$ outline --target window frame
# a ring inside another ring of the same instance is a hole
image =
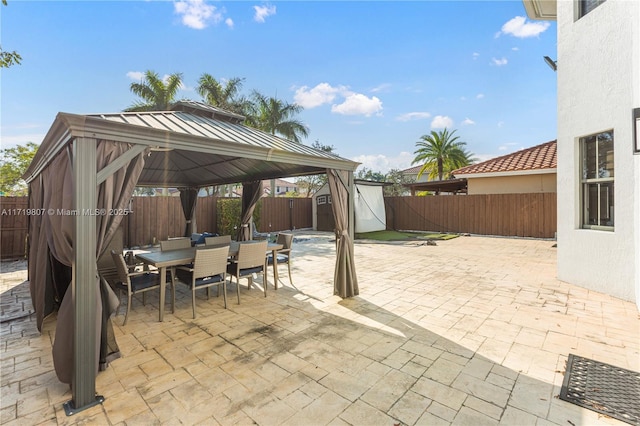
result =
[[[577,20],[585,16],[600,6],[608,0],[577,0]]]
[[[580,228],[585,229],[609,231],[615,231],[615,138],[613,129],[607,130],[583,136],[578,139],[579,145],[579,164],[580,206],[581,211],[580,218]],[[607,133],[611,133],[611,151],[612,155],[611,168],[605,168],[603,172],[600,171],[598,137]],[[595,137],[595,153],[594,158],[596,165],[597,176],[589,178],[585,174],[585,167],[587,160],[587,144],[589,139]],[[594,186],[595,184],[597,188],[597,224],[589,224],[590,188]],[[611,225],[603,225],[600,216],[603,203],[607,206],[607,209],[614,208],[611,212]],[[611,205],[609,205],[609,196],[606,200],[602,200],[602,189],[606,189],[606,193],[613,192]],[[608,170],[612,170],[614,172],[609,174]],[[610,175],[605,176],[604,172]]]

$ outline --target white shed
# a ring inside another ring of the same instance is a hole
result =
[[[359,180],[355,180],[355,187],[354,205],[355,217],[355,233],[363,233],[377,231],[386,229],[386,217],[383,193],[383,189],[384,183]],[[321,231],[334,231],[335,225],[331,205],[332,201],[328,185],[326,184],[313,195],[313,205],[312,209],[313,221],[313,229]]]

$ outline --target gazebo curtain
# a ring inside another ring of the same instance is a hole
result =
[[[247,241],[252,239],[250,224],[254,209],[261,197],[262,193],[262,181],[254,181],[243,183],[242,200],[242,208],[240,229],[238,230],[237,241]]]
[[[180,188],[180,197],[182,209],[186,220],[185,235],[183,236],[190,237],[192,233],[196,231],[194,227],[193,218],[197,202],[198,196],[198,188],[188,187],[190,188]]]
[[[30,205],[48,213],[30,223],[30,246],[29,267],[31,292],[39,330],[45,316],[52,312],[54,303],[52,299],[54,282],[51,262],[58,262],[69,269],[73,261],[74,210],[71,151],[67,149],[60,152],[39,177],[32,181],[30,187]],[[125,216],[117,213],[126,209],[144,164],[143,152],[97,186],[97,208],[106,213],[96,215],[96,258],[100,257]],[[53,352],[54,367],[59,380],[71,384],[73,368],[73,304],[71,291],[65,291],[59,308]],[[118,350],[109,316],[115,311],[116,306],[108,302],[118,301],[111,289],[102,285],[98,277],[96,268],[96,279],[94,285],[102,287],[96,293],[96,342],[85,342],[89,344],[95,344],[97,349],[96,371],[118,355]],[[97,144],[97,171],[102,169],[130,148],[129,144],[100,140]],[[48,255],[50,251],[53,259],[49,262]],[[85,283],[76,283],[76,285],[92,285]],[[85,143],[97,143],[94,139]]]
[[[353,245],[349,231],[349,210],[348,197],[350,196],[348,185],[349,172],[328,169],[327,173],[329,186],[332,199],[332,206],[336,229],[336,265],[334,277],[334,294],[344,298],[352,297],[358,295],[359,291],[355,267]]]

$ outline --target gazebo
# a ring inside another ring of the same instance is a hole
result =
[[[207,105],[190,101],[180,101],[169,111],[80,115],[60,112],[56,117],[24,177],[29,184],[29,207],[34,214],[29,216],[29,282],[39,331],[45,318],[59,305],[53,354],[56,373],[61,381],[72,384],[72,400],[64,404],[68,416],[103,401],[103,397],[96,396],[95,381],[97,372],[119,355],[110,319],[113,307],[113,292],[98,275],[97,260],[104,252],[120,224],[135,187],[142,186],[179,188],[189,232],[196,230],[195,209],[199,187],[235,183],[243,183],[242,226],[237,237],[241,240],[250,239],[249,224],[254,207],[260,197],[261,180],[326,173],[329,181],[336,224],[337,257],[334,278],[334,294],[344,298],[358,295],[358,287],[353,255],[354,209],[354,172],[358,163],[242,125],[244,117]]]

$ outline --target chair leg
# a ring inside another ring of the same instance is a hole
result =
[[[237,280],[237,284],[236,286],[237,290],[237,294],[238,306],[240,303],[240,289],[239,280],[239,276],[236,276]]]
[[[142,294],[142,298],[143,306],[146,306],[146,292],[143,292]]]
[[[293,286],[291,271],[291,263],[290,258],[287,263],[288,269],[289,279],[292,286]]]
[[[196,287],[194,282],[192,285],[192,303],[193,319],[197,318],[196,317],[196,298],[195,293]],[[208,292],[208,287],[207,290]]]
[[[175,280],[172,280],[171,288],[172,292],[171,296],[172,298],[171,304],[172,314],[175,314],[175,307],[176,293],[176,289]]]
[[[172,267],[171,270],[171,278],[172,298],[172,314],[175,314],[176,289],[175,268],[176,267]]]
[[[123,326],[126,325],[127,321],[128,321],[128,317],[130,310],[132,302],[132,293],[130,292],[128,292],[128,300],[127,309],[125,314],[125,318],[123,324]]]
[[[264,292],[264,296],[266,299],[267,295],[267,289],[268,283],[267,276],[268,276],[267,272],[267,268],[266,259],[265,262],[263,266],[262,275]]]
[[[224,304],[224,308],[227,309],[227,302],[226,283],[226,277],[225,277],[221,285],[223,289],[223,296]],[[218,293],[219,295],[220,286],[219,284],[218,287]]]

